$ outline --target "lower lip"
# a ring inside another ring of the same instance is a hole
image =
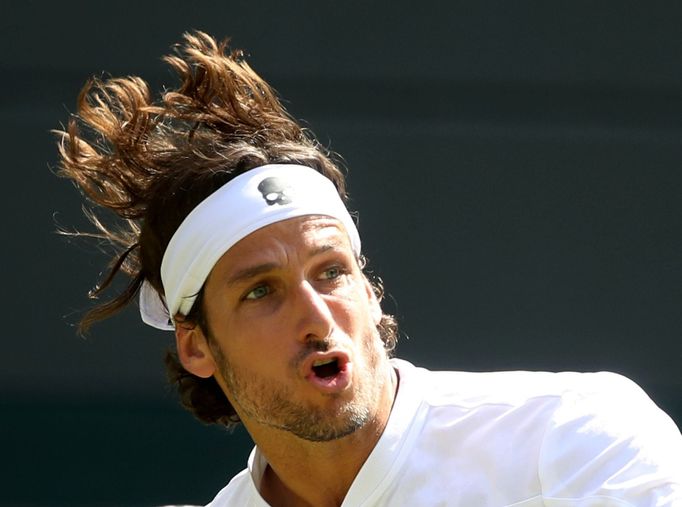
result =
[[[326,378],[319,377],[312,373],[306,377],[306,380],[318,390],[328,394],[332,394],[339,393],[347,389],[351,383],[351,363],[346,363],[343,368],[336,375]]]

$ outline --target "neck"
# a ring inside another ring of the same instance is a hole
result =
[[[310,442],[285,431],[245,424],[251,435],[268,462],[268,466],[261,480],[260,493],[271,506],[310,506],[321,507],[341,505],[355,478],[377,443],[386,426],[397,391],[398,383],[396,372],[388,365],[378,408],[373,416],[360,428],[351,434],[339,439],[326,442]]]

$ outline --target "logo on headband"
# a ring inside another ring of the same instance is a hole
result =
[[[285,180],[275,177],[267,177],[258,184],[258,189],[269,206],[276,204],[284,205],[290,203],[294,196],[294,191],[292,187],[286,184]]]

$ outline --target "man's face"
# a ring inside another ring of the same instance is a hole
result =
[[[376,416],[389,370],[388,359],[377,326],[382,313],[369,284],[358,266],[346,233],[339,221],[330,218],[308,216],[275,223],[250,234],[230,249],[214,267],[205,285],[204,301],[210,335],[209,341],[216,366],[216,378],[243,421],[288,431],[307,441],[328,441],[350,434]]]

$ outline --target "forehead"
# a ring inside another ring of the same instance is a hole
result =
[[[305,216],[289,219],[274,223],[257,230],[243,238],[229,249],[216,264],[216,268],[239,269],[245,265],[268,261],[270,257],[282,254],[289,256],[293,254],[302,255],[310,254],[323,249],[343,250],[352,255],[352,247],[347,233],[342,223],[336,219],[324,216]]]

